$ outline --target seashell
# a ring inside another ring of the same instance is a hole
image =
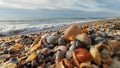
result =
[[[92,68],[91,63],[89,62],[82,62],[79,67],[80,68]]]
[[[11,46],[8,50],[8,51],[13,52],[19,51],[14,47],[16,46]]]
[[[7,63],[9,64],[4,64],[0,66],[0,68],[16,68],[17,66],[17,64],[13,63]]]
[[[40,41],[31,48],[30,47],[30,52],[32,52],[38,49],[42,44],[42,40],[40,40]]]
[[[82,42],[86,45],[91,45],[91,40],[88,36],[87,34],[83,33],[84,34],[80,34],[76,36],[76,40],[77,39]]]
[[[85,44],[80,41],[76,39],[75,38],[74,45],[78,48],[85,48]]]
[[[99,51],[96,49],[98,48],[92,47],[91,46],[90,51],[91,56],[92,54],[93,60],[96,64],[101,65],[101,59]]]
[[[111,45],[108,45],[108,44],[103,44],[103,43],[100,43],[95,46],[101,52],[102,50],[106,50],[106,51],[103,52],[103,54],[106,53],[106,54],[105,54],[106,56],[110,54],[111,57],[114,54],[114,50]],[[107,50],[109,53],[107,53]],[[106,54],[107,54],[107,55]]]
[[[74,52],[72,52],[73,61],[74,65],[77,65],[75,66],[79,67],[79,63],[76,57]]]
[[[63,59],[64,65],[65,67],[68,68],[73,68],[73,65],[70,63],[72,62],[70,62],[66,59],[65,58]]]
[[[78,36],[76,35],[81,33],[81,29],[74,25],[69,26],[65,31],[64,34],[65,38],[66,38],[72,37],[74,40],[75,36]],[[69,40],[69,39],[68,38],[68,40]]]
[[[35,59],[37,56],[35,52],[33,52],[25,61],[25,63],[27,63]]]
[[[92,56],[91,55],[87,50],[82,48],[79,48],[74,51],[77,59],[78,59],[79,62],[83,62],[90,61],[92,60]]]

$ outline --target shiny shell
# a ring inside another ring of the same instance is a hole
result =
[[[90,51],[91,56],[92,54],[93,60],[96,64],[101,65],[101,59],[99,51],[96,49],[98,48],[92,47],[91,46]]]
[[[83,62],[90,61],[92,60],[92,56],[91,55],[87,50],[82,48],[79,48],[75,50],[75,52],[76,58],[77,58],[79,62]]]
[[[68,27],[65,31],[63,37],[65,38],[69,41],[70,41],[74,40],[77,35],[80,34],[81,34],[81,29],[74,25],[72,25]]]

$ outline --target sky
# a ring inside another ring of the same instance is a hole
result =
[[[67,18],[84,17],[119,17],[120,15],[120,7],[119,3],[120,5],[120,0],[0,0],[0,18]]]

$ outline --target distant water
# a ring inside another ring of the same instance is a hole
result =
[[[46,18],[44,19],[23,19],[11,20],[7,20],[3,19],[5,20],[0,20],[0,36],[6,36],[10,35],[23,34],[33,32],[44,30],[51,29],[55,29],[61,27],[67,26],[68,25],[78,23],[91,21],[100,20],[106,19],[104,18]]]

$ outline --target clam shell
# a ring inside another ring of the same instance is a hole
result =
[[[64,35],[68,37],[73,37],[78,36],[76,35],[81,33],[81,29],[74,25],[69,26],[66,30],[65,29]]]
[[[92,56],[91,55],[87,50],[82,48],[79,48],[74,51],[75,53],[75,55],[79,62],[83,62],[90,61],[92,60]]]
[[[81,33],[83,34],[79,34],[76,36],[76,40],[77,39],[87,45],[91,45],[91,40],[87,34],[85,33]]]
[[[101,65],[101,59],[99,51],[96,49],[98,48],[92,47],[90,48],[90,52],[93,58],[93,60],[96,64]]]

